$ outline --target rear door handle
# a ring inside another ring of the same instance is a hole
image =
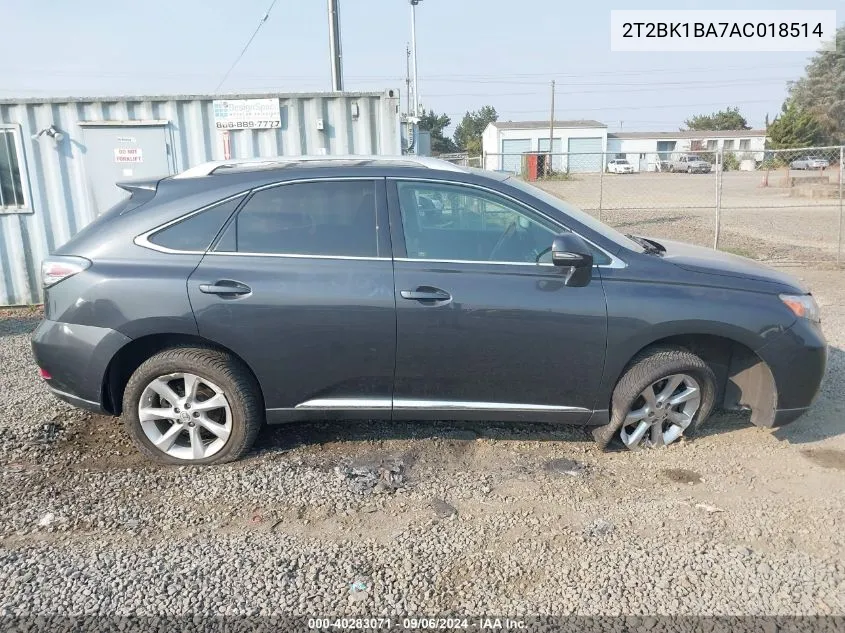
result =
[[[400,293],[401,297],[408,300],[429,301],[448,301],[452,299],[451,295],[447,292],[439,289],[418,289],[414,291],[408,290],[401,290]]]
[[[251,293],[251,288],[242,283],[230,280],[221,280],[213,284],[199,284],[199,291],[206,294],[227,295],[242,295]]]

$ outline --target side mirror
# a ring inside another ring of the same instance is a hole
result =
[[[591,250],[585,241],[579,236],[573,233],[565,233],[555,236],[552,245],[552,263],[556,266],[569,268],[566,280],[566,285],[575,287],[586,286],[590,281],[592,276],[593,258]]]

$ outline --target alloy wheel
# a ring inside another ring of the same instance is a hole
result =
[[[654,382],[641,392],[634,402],[626,417],[620,432],[621,441],[630,449],[653,448],[670,444],[680,438],[692,422],[701,405],[701,389],[697,380],[688,374],[681,373],[671,375]]]
[[[196,374],[179,372],[160,376],[151,381],[142,392],[138,407],[139,418],[143,432],[155,448],[172,457],[188,461],[204,459],[212,456],[224,447],[232,432],[232,415],[229,402],[223,390],[215,384]]]

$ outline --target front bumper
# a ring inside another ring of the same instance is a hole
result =
[[[98,412],[104,412],[104,380],[108,366],[117,351],[132,339],[112,329],[44,320],[34,332],[31,339],[33,354],[37,364],[52,377],[45,382],[53,394],[75,406]]]
[[[777,395],[776,409],[767,426],[782,426],[795,420],[805,413],[817,398],[826,368],[828,351],[826,342],[819,326],[805,319],[799,319],[790,329],[757,351],[758,356],[768,365],[774,379]]]

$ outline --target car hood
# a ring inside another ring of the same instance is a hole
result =
[[[760,290],[801,294],[809,292],[808,288],[795,277],[747,258],[708,248],[670,240],[647,238],[666,249],[662,256],[665,261],[688,271],[731,278],[735,278],[765,282],[767,286]]]

